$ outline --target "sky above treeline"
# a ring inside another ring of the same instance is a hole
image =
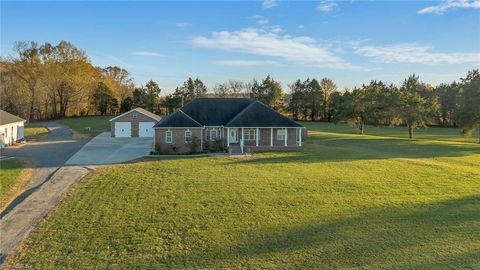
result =
[[[261,79],[269,74],[286,86],[298,79],[330,77],[340,88],[359,86],[374,79],[400,84],[409,74],[418,74],[423,81],[435,85],[464,77],[467,71],[480,66],[480,0],[420,1],[309,1],[293,2],[268,0],[238,2],[234,1],[122,2],[27,2],[19,1],[1,2],[1,57],[11,55],[14,41],[31,41],[56,43],[66,40],[85,50],[93,64],[104,67],[117,65],[128,70],[138,86],[152,79],[157,81],[165,93],[169,93],[189,77],[200,77],[209,87],[231,79],[249,81],[254,78]]]

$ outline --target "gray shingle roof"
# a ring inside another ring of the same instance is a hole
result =
[[[204,126],[202,125],[187,115],[181,110],[179,109],[173,113],[168,116],[163,118],[158,122],[153,126],[155,127],[200,127]]]
[[[260,102],[256,101],[246,108],[225,125],[225,127],[303,127],[303,126],[279,113],[271,108]]]
[[[181,110],[203,125],[208,126],[223,126],[244,109],[255,101],[253,99],[243,98],[199,98],[190,102],[180,109]]]
[[[26,121],[26,120],[14,115],[2,110],[0,110],[0,125],[4,125],[12,123]]]
[[[303,127],[303,126],[272,109],[260,102],[246,98],[200,98],[194,100],[175,112],[159,121],[154,127],[191,127],[214,126],[237,127]]]

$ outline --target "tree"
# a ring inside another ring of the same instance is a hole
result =
[[[365,124],[371,119],[375,118],[376,112],[378,111],[378,107],[377,100],[378,96],[375,91],[371,88],[365,85],[361,88],[356,88],[351,92],[346,92],[343,96],[339,111],[335,118],[336,118],[337,122],[344,121],[357,125],[362,135],[365,131]]]
[[[455,116],[457,112],[459,105],[458,103],[460,86],[455,82],[450,84],[446,83],[443,83],[436,87],[435,91],[440,103],[440,109],[439,122],[444,126],[455,126]]]
[[[107,113],[114,114],[116,113],[116,110],[118,106],[118,101],[114,96],[113,92],[105,83],[101,82],[99,82],[97,87],[94,91],[92,98],[92,104],[96,110],[101,114],[99,115],[106,115]]]
[[[321,114],[322,108],[323,97],[322,96],[322,90],[320,85],[316,79],[312,79],[312,80],[307,79],[304,83],[305,87],[305,95],[303,100],[305,104],[309,110],[310,114],[310,119],[315,122],[315,118]]]
[[[120,113],[128,112],[129,111],[133,109],[134,102],[132,97],[128,97],[123,100],[122,101],[120,107]]]
[[[304,98],[305,94],[304,92],[305,88],[305,84],[303,83],[299,80],[297,80],[297,81],[290,85],[289,84],[290,92],[290,99],[288,103],[287,110],[291,113],[292,117],[294,120],[298,120],[302,112],[305,105],[304,102]],[[306,114],[304,116],[306,119]]]
[[[409,139],[413,139],[413,130],[418,127],[426,126],[428,122],[432,120],[438,114],[439,106],[437,97],[433,93],[433,88],[430,86],[420,81],[418,76],[412,75],[406,79],[398,91],[392,93],[393,98],[390,100],[394,103],[395,110],[392,112],[396,114],[397,118],[392,118],[394,122],[393,124],[400,122],[404,122],[408,129]]]
[[[29,42],[16,42],[14,46],[14,50],[17,56],[11,61],[13,63],[10,66],[15,74],[22,82],[26,87],[28,94],[29,102],[28,117],[28,121],[34,120],[35,116],[37,92],[38,88],[38,82],[40,77],[41,67],[41,61],[39,53],[39,49],[36,42],[27,43]]]
[[[479,144],[480,142],[480,73],[478,69],[476,69],[468,72],[466,77],[461,79],[460,92],[460,102],[459,111],[457,116],[462,135],[463,134],[470,134],[473,130],[478,129],[479,135]]]
[[[330,117],[328,115],[328,111],[330,110],[331,96],[337,89],[336,85],[335,85],[331,79],[327,78],[323,78],[320,83],[321,92],[323,96],[322,98],[323,104],[322,109],[323,107],[323,121],[330,121]]]
[[[159,105],[159,101],[161,90],[158,84],[152,80],[151,80],[146,84],[145,89],[146,96],[145,94],[146,101],[145,99],[145,104],[148,110],[152,111],[160,111]]]
[[[251,92],[251,98],[258,100],[270,107],[276,110],[279,110],[283,108],[283,95],[282,88],[279,82],[277,82],[269,75],[259,84],[255,79],[252,85]]]
[[[221,97],[226,97],[230,95],[230,93],[228,85],[224,83],[220,84],[216,84],[213,88],[213,91],[216,96]]]
[[[140,107],[144,108],[147,107],[147,101],[148,97],[147,96],[146,89],[142,86],[137,88],[136,88],[133,90],[132,95],[133,107]]]
[[[110,86],[115,94],[119,100],[125,100],[127,97],[132,96],[132,92],[134,88],[133,77],[132,79],[128,71],[120,67],[116,66],[110,66],[102,69],[102,73],[104,76],[106,81],[108,81]]]

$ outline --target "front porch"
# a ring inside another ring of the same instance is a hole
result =
[[[262,127],[227,127],[225,131],[226,146],[230,153],[242,153],[259,150],[280,150],[285,151],[292,150],[296,150],[301,147],[305,136],[302,133],[304,132],[304,128],[300,127],[290,128],[292,127],[272,127],[268,128]]]

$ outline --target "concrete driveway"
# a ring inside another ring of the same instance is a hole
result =
[[[91,140],[85,145],[64,164],[69,165],[90,165],[111,164],[124,162],[136,159],[148,155],[152,149],[153,143],[153,138],[115,138],[111,137],[109,132],[104,132]]]

